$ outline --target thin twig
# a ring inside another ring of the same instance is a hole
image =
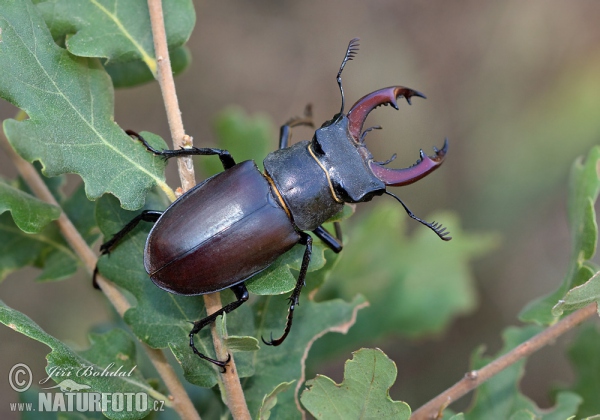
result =
[[[172,367],[168,362],[162,350],[152,348],[142,342],[143,347],[166,386],[171,396],[167,402],[178,413],[181,418],[201,420]],[[38,198],[60,208],[58,203],[32,165],[19,156],[8,143],[3,135],[0,143],[27,184]],[[78,256],[83,262],[86,269],[91,275],[96,265],[97,258],[65,213],[61,211],[61,214],[57,222],[62,234]],[[96,279],[99,287],[122,318],[130,306],[129,302],[116,286],[99,274]]]
[[[567,316],[497,359],[480,369],[469,372],[457,383],[422,406],[413,413],[410,420],[427,420],[440,418],[444,409],[449,405],[500,372],[523,358],[528,356],[543,347],[553,342],[560,336],[570,330],[597,313],[597,304],[593,303]]]
[[[148,0],[155,50],[158,66],[157,78],[160,85],[165,106],[173,143],[176,149],[185,146],[191,146],[192,138],[186,135],[181,117],[181,113],[178,103],[167,44],[161,0]],[[225,374],[221,374],[221,378],[225,395],[224,398],[234,419],[239,420],[251,419],[247,406],[233,357],[232,355]],[[195,185],[195,180],[192,159],[188,157],[178,158],[178,166],[183,193]],[[216,357],[220,360],[227,360],[227,351],[213,324],[211,328]],[[208,316],[222,307],[219,293],[203,295]]]

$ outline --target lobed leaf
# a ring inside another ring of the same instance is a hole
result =
[[[167,193],[171,191],[164,181],[164,161],[146,151],[143,145],[129,137],[113,120],[113,90],[110,78],[97,59],[75,57],[56,45],[37,10],[28,0],[2,1],[0,9],[0,28],[2,35],[0,46],[0,96],[26,112],[30,118],[26,121],[6,120],[2,126],[13,148],[28,161],[40,161],[45,175],[54,176],[64,173],[77,173],[85,180],[87,197],[94,200],[108,191],[118,197],[125,208],[134,209],[142,205],[147,191],[154,185],[158,185]],[[161,139],[152,136],[152,143],[164,145]]]
[[[573,311],[584,307],[593,302],[600,302],[600,272],[596,271],[595,267],[591,267],[585,264],[584,263],[578,273],[584,279],[582,280],[589,279],[584,283],[569,290],[563,298],[559,300],[557,304],[552,309],[552,314],[555,316],[560,316],[566,311]],[[579,284],[580,282],[576,280],[574,284]]]
[[[594,256],[598,237],[597,224],[594,208],[600,189],[600,175],[598,171],[600,156],[600,146],[595,146],[590,151],[585,159],[581,158],[576,160],[572,168],[569,183],[567,207],[568,211],[568,222],[571,233],[571,258],[566,275],[562,283],[554,293],[536,300],[527,305],[520,315],[520,320],[545,324],[551,324],[569,307],[562,303],[555,305],[562,299],[564,301],[573,299],[574,295],[563,298],[569,290],[586,282],[593,274],[587,261]],[[577,300],[581,300],[581,290],[573,293],[579,294]],[[586,288],[583,292],[592,291]]]
[[[364,294],[370,303],[358,320],[351,335],[340,337],[326,337],[318,343],[315,350],[320,356],[337,354],[342,351],[348,351],[385,335],[394,334],[416,337],[441,331],[454,318],[473,309],[476,304],[475,279],[470,267],[471,261],[485,254],[499,243],[496,235],[463,232],[455,215],[446,212],[431,216],[426,219],[441,221],[453,235],[452,242],[443,242],[429,230],[419,225],[414,226],[414,235],[409,237],[405,232],[411,222],[397,205],[379,202],[368,215],[352,225],[350,231],[344,235],[345,243],[343,252],[339,254],[336,270],[331,273],[331,279],[317,295],[325,297],[338,296],[348,299],[358,293]]]
[[[397,374],[396,365],[380,349],[362,349],[353,353],[353,359],[346,362],[344,370],[344,379],[341,384],[337,384],[328,377],[319,375],[314,379],[306,382],[307,389],[304,390],[301,396],[301,402],[316,419],[338,419],[342,420],[354,418],[371,419],[393,418],[398,419],[409,419],[411,412],[410,408],[406,403],[392,400],[389,395],[389,390],[395,381]]]
[[[227,314],[223,314],[222,316],[218,318],[215,322],[220,335],[222,338],[227,349],[232,353],[244,351],[256,351],[260,349],[258,340],[254,337],[242,336],[235,336],[228,334],[226,324],[226,320]]]
[[[112,61],[102,63],[112,80],[114,88],[132,87],[151,82],[156,79],[146,64],[141,61],[135,61],[119,62]],[[191,53],[185,45],[170,52],[171,65],[174,77],[180,74],[191,64]]]
[[[0,180],[0,214],[9,211],[11,214],[14,222],[24,233],[38,233],[50,222],[57,219],[60,215],[60,209],[53,205],[44,202],[30,195],[23,191],[9,185]]]
[[[597,355],[600,351],[600,333],[597,326],[591,322],[581,327],[576,338],[568,350],[568,356],[575,373],[575,383],[569,387],[561,387],[562,390],[569,390],[576,393],[581,396],[583,400],[577,412],[577,418],[582,418],[594,415],[600,413],[600,401],[598,397],[600,390],[599,374],[600,370],[600,360]]]
[[[109,62],[142,61],[153,74],[157,69],[147,1],[141,0],[118,1],[114,0],[50,0],[36,4],[55,39],[66,38],[66,47],[72,54],[83,57],[107,58]],[[164,0],[163,8],[169,50],[179,48],[188,40],[195,23],[195,11],[191,0]]]
[[[139,372],[135,371],[136,363],[135,345],[129,336],[122,330],[112,330],[104,335],[91,335],[92,347],[84,352],[77,353],[55,338],[45,332],[27,316],[7,306],[0,300],[0,321],[12,329],[49,346],[53,351],[47,355],[48,364],[45,371],[58,384],[63,378],[54,373],[58,371],[71,373],[70,378],[79,384],[89,385],[89,392],[106,393],[137,393],[142,392],[148,394],[148,405],[151,409],[154,399],[168,401],[167,397],[159,393],[149,386]],[[149,414],[150,409],[143,411],[115,411],[109,403],[104,414],[111,419],[140,419]],[[132,374],[128,376],[113,376],[87,375],[82,372],[102,372],[106,369],[114,372],[120,366]],[[45,382],[40,385],[48,387],[53,384]]]
[[[264,398],[257,417],[260,420],[269,420],[271,413],[271,409],[273,409],[277,403],[277,394],[288,390],[290,386],[295,382],[291,381],[289,382],[284,382],[276,386],[271,393],[267,394]]]
[[[17,228],[11,217],[4,213],[0,218],[0,231],[3,239],[0,243],[0,280],[4,279],[9,273],[29,265],[43,269],[42,273],[38,276],[37,281],[44,281],[64,279],[73,275],[81,262],[65,241],[56,224],[50,224],[36,234],[28,234]],[[97,230],[93,217],[93,205],[85,196],[82,185],[67,200],[61,194],[56,194],[62,208],[89,245],[98,237]]]
[[[272,417],[278,419],[298,419],[302,417],[300,412],[292,409],[295,402],[298,407],[297,394],[304,380],[304,366],[309,351],[316,340],[329,332],[338,332],[345,333],[354,324],[358,311],[368,304],[362,296],[357,296],[350,303],[337,299],[316,303],[312,298],[312,293],[305,292],[301,295],[300,304],[295,310],[293,327],[285,342],[278,347],[262,346],[260,351],[253,353],[253,359],[255,374],[251,377],[242,380],[242,384],[250,412],[254,414],[259,412],[264,397],[282,382],[297,381],[296,389],[278,393],[278,403],[272,410]],[[287,299],[281,296],[268,296],[259,298],[253,306],[253,312],[256,314],[254,336],[268,339],[272,333],[275,338],[283,332],[289,303]]]

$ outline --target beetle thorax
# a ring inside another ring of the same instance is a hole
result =
[[[316,131],[310,146],[315,158],[326,172],[336,194],[339,200],[350,203],[370,201],[375,196],[383,194],[385,190],[385,184],[375,176],[369,168],[368,163],[372,158],[371,153],[361,144],[354,141],[348,130],[348,120],[346,116],[342,116],[338,121],[330,125],[322,127]]]

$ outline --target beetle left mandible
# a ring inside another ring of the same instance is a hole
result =
[[[337,75],[342,101],[341,110],[316,130],[312,140],[289,145],[291,128],[298,125],[312,125],[310,113],[301,119],[293,119],[281,128],[279,149],[269,154],[264,161],[265,172],[261,174],[253,160],[237,164],[227,150],[212,148],[189,148],[177,150],[155,150],[138,134],[132,131],[127,133],[136,138],[151,152],[165,158],[198,155],[218,155],[225,170],[206,180],[183,195],[163,212],[150,210],[143,211],[101,247],[101,254],[107,254],[141,221],[155,223],[147,239],[144,252],[144,266],[152,281],[159,287],[171,293],[186,295],[202,295],[230,288],[238,299],[195,323],[189,335],[190,347],[195,354],[225,370],[228,360],[220,361],[202,354],[194,345],[194,337],[201,329],[215,321],[218,316],[233,311],[248,299],[245,281],[268,267],[280,256],[299,242],[305,249],[296,285],[290,297],[290,305],[283,335],[276,339],[262,340],[269,345],[279,346],[289,334],[310,261],[313,241],[310,231],[336,253],[342,251],[341,230],[336,222],[335,237],[321,225],[341,211],[344,204],[370,201],[373,197],[386,194],[398,200],[410,217],[430,228],[444,241],[451,239],[444,227],[434,222],[428,223],[415,216],[398,197],[386,190],[386,186],[401,186],[413,183],[432,172],[442,164],[448,149],[447,140],[440,151],[434,148],[434,155],[428,156],[421,151],[419,160],[410,168],[392,169],[386,167],[396,156],[386,162],[376,162],[364,143],[365,135],[374,128],[362,129],[369,112],[380,105],[391,105],[398,110],[397,99],[403,96],[409,104],[412,96],[425,97],[420,92],[401,86],[387,87],[360,98],[345,115],[341,75],[346,63],[354,57],[358,49],[358,38],[351,40]]]

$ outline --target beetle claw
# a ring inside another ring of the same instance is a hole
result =
[[[408,185],[417,181],[437,169],[443,162],[448,149],[448,143],[446,138],[442,149],[434,148],[435,154],[430,156],[420,150],[418,159],[415,164],[407,168],[397,169],[384,168],[380,163],[373,161],[369,161],[369,166],[375,176],[389,186],[399,186]]]
[[[265,345],[271,346],[275,345],[273,344],[275,340],[273,338],[273,334],[271,331],[270,336],[270,340],[267,342],[261,334],[261,339]]]
[[[349,122],[349,132],[357,143],[360,139],[360,134],[364,123],[367,117],[372,110],[381,105],[391,105],[398,111],[397,98],[403,96],[407,101],[411,105],[411,98],[414,96],[425,98],[424,94],[409,88],[401,86],[391,86],[393,87],[384,88],[371,93],[358,100],[351,108],[347,115]]]

